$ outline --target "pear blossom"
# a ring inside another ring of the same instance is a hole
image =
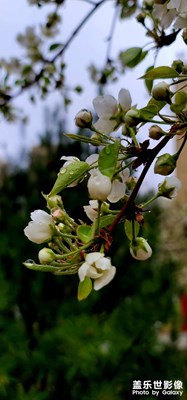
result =
[[[87,254],[85,258],[85,261],[81,266],[78,271],[78,275],[81,282],[83,282],[86,276],[90,278],[95,280],[93,286],[96,291],[100,289],[106,285],[114,278],[116,271],[116,267],[112,266],[110,258],[106,257],[105,257],[104,253],[97,252],[94,252]]]
[[[90,200],[88,206],[83,206],[83,208],[88,218],[92,221],[93,221],[97,218],[98,214],[98,201],[96,200]]]
[[[102,174],[99,170],[99,169],[94,168],[94,169],[90,171],[90,177],[88,181],[88,189],[91,199],[96,200],[105,201],[110,193],[112,188],[112,184],[110,178]]]
[[[168,2],[163,3],[165,4],[155,4],[153,8],[153,16],[158,19],[160,24],[163,29],[167,29],[173,22],[175,20],[173,27],[176,29],[181,29],[186,28],[187,24],[187,4],[186,0],[171,0]]]
[[[116,129],[116,122],[113,118],[117,112],[118,110],[118,103],[120,104],[121,108],[125,111],[127,111],[131,106],[131,96],[128,90],[126,89],[121,89],[118,95],[118,101],[111,95],[97,96],[93,101],[93,105],[96,112],[99,118],[95,124],[94,125],[95,129],[100,132],[105,134],[109,134]]]
[[[165,178],[163,182],[158,185],[158,191],[159,195],[165,197],[169,199],[171,199],[177,196],[178,191],[181,187],[181,183],[179,179],[177,177],[171,176],[173,177],[169,177]]]
[[[85,109],[82,109],[76,114],[75,119],[75,123],[78,127],[83,128],[89,127],[91,125],[93,117],[92,118],[92,114],[89,110]]]
[[[119,173],[117,177],[112,180],[112,188],[110,193],[107,198],[111,203],[115,203],[125,196],[126,190],[126,181],[128,180],[130,173],[129,169],[127,168],[124,169],[124,170]]]
[[[138,260],[143,260],[141,261],[148,259],[152,254],[152,250],[150,246],[146,240],[142,237],[137,237],[130,245],[130,252],[133,258],[137,259]]]
[[[51,240],[53,232],[52,226],[53,224],[53,220],[51,215],[50,215],[46,212],[42,210],[39,209],[34,211],[31,214],[31,219],[32,219],[24,230],[25,235],[27,236],[29,240],[35,243],[40,244],[47,241]]]

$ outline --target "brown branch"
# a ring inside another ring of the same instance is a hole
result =
[[[165,146],[169,141],[171,137],[172,136],[165,136],[154,148],[150,150],[149,157],[141,174],[132,192],[127,201],[124,205],[123,207],[117,215],[115,219],[108,229],[108,230],[111,234],[115,229],[121,219],[125,217],[128,210],[130,206],[132,206],[135,200],[140,188],[149,169],[152,163],[157,155]]]

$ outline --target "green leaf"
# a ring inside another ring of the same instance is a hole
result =
[[[147,79],[145,79],[145,85],[147,89],[149,94],[151,94],[151,92],[153,85],[153,80]],[[151,66],[147,68],[146,73],[150,71],[155,67],[153,66]]]
[[[85,162],[77,160],[78,161],[74,161],[66,167],[61,169],[59,173],[56,181],[49,195],[52,196],[57,194],[65,188],[74,182],[81,179],[84,175],[89,169],[90,165]]]
[[[137,221],[132,221],[126,220],[125,223],[125,231],[126,235],[130,241],[131,241],[137,237],[140,229],[140,226]],[[134,236],[136,237],[133,237],[133,222],[134,224]]]
[[[94,238],[95,229],[94,225],[89,226],[85,224],[84,225],[78,226],[77,231],[78,238],[84,243],[87,243]]]
[[[149,105],[139,110],[140,114],[140,118],[142,118],[144,120],[151,120],[156,115],[157,115],[158,110],[157,109],[156,105]]]
[[[185,107],[187,103],[187,93],[186,93],[182,91],[181,91],[175,94],[175,103],[173,103],[170,107],[171,111],[176,112],[174,113],[178,113],[182,111]]]
[[[123,65],[129,67],[129,68],[133,68],[145,58],[147,54],[147,51],[142,52],[142,48],[138,47],[132,47],[123,52],[120,53],[119,57]]]
[[[102,149],[99,155],[98,162],[98,166],[100,171],[103,175],[108,176],[111,180],[115,172],[116,169],[117,159],[118,161],[119,144],[117,140],[114,144],[110,144],[106,146],[106,147]]]
[[[60,47],[62,47],[62,44],[60,43],[54,43],[49,46],[49,51],[53,51],[59,48]]]
[[[140,79],[152,80],[157,79],[166,79],[175,78],[179,76],[179,73],[173,68],[165,66],[160,66],[162,67],[157,67],[150,70],[144,75],[139,78]]]
[[[105,216],[101,216],[99,221],[99,225],[100,229],[103,228],[104,228],[112,224],[112,223],[116,217],[116,215],[103,215]],[[96,223],[95,223],[97,227],[97,220],[96,218]]]
[[[92,290],[92,282],[90,278],[89,277],[85,277],[84,281],[83,282],[79,282],[78,291],[78,300],[80,301],[88,297],[88,296]]]

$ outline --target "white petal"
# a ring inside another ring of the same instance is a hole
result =
[[[83,206],[84,211],[89,219],[92,221],[94,221],[97,217],[98,213],[97,210],[94,209],[90,206]],[[95,201],[94,199],[93,201]]]
[[[99,154],[95,153],[91,155],[86,158],[85,162],[89,164],[90,165],[97,162],[98,160]]]
[[[24,234],[28,237],[29,240],[35,243],[40,244],[51,239],[52,233],[50,228],[49,225],[44,224],[40,223],[36,223],[32,221],[31,221],[24,230]]]
[[[86,262],[90,265],[91,265],[95,262],[101,258],[105,257],[104,256],[104,253],[97,252],[94,252],[87,254],[85,258]]]
[[[172,23],[176,16],[176,12],[173,8],[173,10],[169,10],[162,18],[160,21],[160,25],[165,29],[167,29]]]
[[[109,134],[113,132],[116,125],[116,121],[114,120],[110,120],[109,117],[100,117],[96,123],[94,125],[95,129],[100,132],[105,134]]]
[[[122,180],[123,183],[125,183],[129,177],[130,176],[130,172],[129,168],[125,168],[120,174],[120,176]]]
[[[177,29],[182,29],[187,27],[187,16],[184,18],[183,18],[179,16],[180,17],[177,17],[175,22],[174,24],[174,28]]]
[[[76,157],[72,156],[62,156],[60,159],[62,160],[74,162],[72,161],[78,161],[80,160]]]
[[[111,267],[111,260],[109,258],[105,257],[102,258],[95,262],[95,264],[96,268],[97,268],[104,271],[105,270],[109,270]]]
[[[132,101],[131,96],[129,90],[125,89],[121,89],[118,96],[118,100],[124,110],[127,110],[131,108]]]
[[[84,281],[85,278],[87,274],[89,267],[90,269],[90,264],[86,262],[82,264],[78,271],[78,275],[81,282]]]
[[[87,184],[90,197],[95,200],[98,200],[105,201],[110,192],[111,192],[112,186],[111,180],[106,176],[102,174],[101,174],[99,170],[92,170],[92,172]]]
[[[95,267],[91,266],[90,266],[87,272],[86,276],[91,277],[89,278],[95,279],[101,277],[103,273],[99,273],[96,269]]]
[[[36,210],[32,212],[31,213],[31,219],[35,222],[43,223],[47,224],[51,224],[52,222],[52,216],[46,212],[42,210],[38,209],[39,210]]]
[[[112,189],[110,193],[107,198],[111,203],[115,203],[119,201],[122,197],[123,198],[126,192],[126,184],[118,180],[114,180],[112,183]]]
[[[109,283],[114,277],[116,272],[116,269],[113,265],[110,269],[110,270],[105,271],[102,276],[102,277],[99,278],[94,281],[94,290],[96,290],[96,291],[100,289]]]
[[[96,97],[93,101],[93,105],[96,112],[99,117],[106,116],[110,117],[110,116],[114,115],[117,111],[117,102],[115,98],[113,96],[109,95],[104,95],[106,96],[100,96]]]

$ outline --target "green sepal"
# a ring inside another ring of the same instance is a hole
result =
[[[59,271],[60,267],[61,266],[57,267],[50,265],[45,265],[37,264],[33,262],[27,262],[27,261],[23,263],[24,266],[29,269],[36,271],[47,272],[49,272],[56,273],[54,272]]]
[[[140,79],[152,80],[159,79],[168,79],[175,78],[179,76],[179,73],[173,68],[165,66],[159,66],[161,67],[157,67],[150,70],[144,75],[139,78]]]
[[[82,178],[87,171],[89,170],[90,166],[85,162],[77,160],[72,162],[66,167],[61,169],[59,173],[58,174],[56,181],[50,193],[49,192],[49,196],[52,196],[57,194],[65,188],[74,182]]]
[[[95,226],[93,225],[89,226],[89,225],[84,224],[79,226],[78,225],[77,231],[77,235],[80,240],[84,243],[87,243],[91,241],[94,237],[95,230]]]
[[[92,282],[90,278],[89,277],[85,277],[84,281],[80,282],[79,281],[78,290],[78,296],[77,296],[79,301],[83,300],[88,297],[88,296],[92,290]]]
[[[103,148],[100,153],[99,155],[98,162],[98,166],[101,173],[106,176],[112,179],[115,172],[118,158],[119,147],[119,143],[117,140],[114,144],[110,144]]]
[[[126,220],[124,226],[126,235],[130,241],[134,240],[138,235],[140,228],[140,226],[137,221],[132,221]],[[134,223],[134,227],[133,229],[133,225]],[[134,228],[134,232],[133,230]]]
[[[101,144],[102,142],[103,141],[99,139],[101,138],[95,139],[94,139],[80,135],[76,134],[65,134],[63,135],[74,140],[79,141],[85,143],[91,144],[95,146],[97,146]]]

